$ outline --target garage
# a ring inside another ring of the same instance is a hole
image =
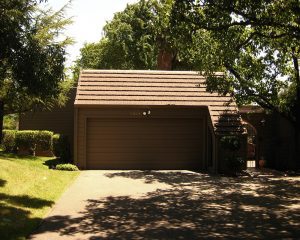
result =
[[[204,132],[202,119],[190,119],[180,118],[170,119],[166,118],[162,119],[109,119],[93,118],[87,120],[87,168],[90,169],[182,169],[200,169],[203,163],[204,157]]]
[[[216,93],[206,92],[205,78],[197,73],[181,71],[176,72],[166,71],[106,70],[83,70],[79,78],[74,106],[74,161],[80,169],[186,169],[203,170],[216,168],[216,134],[231,131],[238,121],[230,123],[233,115],[237,108],[230,96],[220,96]],[[228,118],[224,112],[230,113]]]

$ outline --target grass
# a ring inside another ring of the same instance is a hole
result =
[[[52,170],[47,167],[55,161],[53,158],[45,157],[19,157],[13,154],[5,154],[0,151],[0,237],[2,240],[7,239],[24,239],[37,228],[43,218],[49,211],[54,203],[71,182],[78,176],[79,172],[72,172]]]

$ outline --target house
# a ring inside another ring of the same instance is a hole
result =
[[[163,71],[109,70],[83,70],[80,75],[74,105],[74,121],[63,119],[62,115],[55,116],[64,123],[70,121],[70,125],[74,124],[74,136],[69,132],[70,139],[74,139],[74,162],[82,169],[193,169],[218,171],[224,167],[222,152],[219,142],[221,136],[232,134],[242,135],[244,131],[236,104],[230,96],[220,96],[216,93],[210,93],[206,91],[205,78],[196,72],[178,71]],[[20,122],[20,129],[36,129],[35,124],[37,123],[38,129],[54,129],[51,125],[60,123],[52,120],[55,114],[56,110],[46,113],[31,113],[21,117]],[[48,120],[43,117],[43,123],[40,123],[40,115],[43,116],[50,113]]]

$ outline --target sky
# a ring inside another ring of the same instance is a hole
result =
[[[79,54],[81,48],[85,42],[94,42],[99,41],[103,34],[102,30],[106,22],[113,18],[114,13],[119,12],[124,10],[127,4],[134,3],[138,0],[73,0],[70,7],[66,13],[67,17],[73,17],[73,24],[67,27],[65,34],[71,37],[75,40],[75,44],[71,46],[67,49],[68,54],[66,64],[69,67]],[[48,0],[46,6],[53,8],[53,10],[58,10],[66,4],[69,0]]]

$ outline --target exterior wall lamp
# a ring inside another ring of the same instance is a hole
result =
[[[149,109],[148,111],[144,111],[143,114],[143,116],[146,116],[149,115],[147,116],[151,115],[151,111]]]

